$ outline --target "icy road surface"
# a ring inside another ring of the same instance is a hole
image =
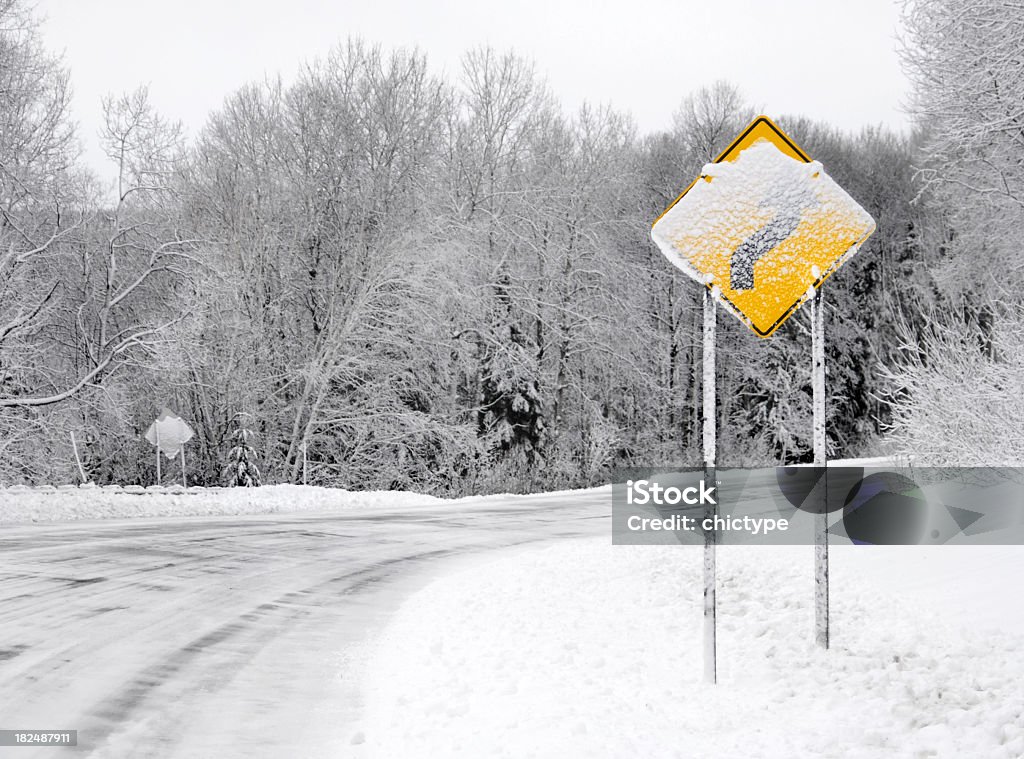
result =
[[[78,748],[0,749],[0,755],[16,752],[18,759],[61,756],[230,758],[347,756],[360,751],[355,727],[361,712],[359,681],[365,650],[401,601],[439,572],[482,550],[564,538],[610,534],[608,490],[582,493],[475,499],[410,508],[378,509],[328,515],[282,514],[262,516],[116,520],[0,527],[0,729],[78,730]]]

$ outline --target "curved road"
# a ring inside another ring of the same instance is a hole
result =
[[[78,729],[78,748],[0,748],[0,756],[33,757],[261,757],[359,756],[360,674],[365,649],[402,599],[436,573],[477,553],[537,541],[610,534],[610,493],[595,493],[473,499],[414,508],[341,513],[100,521],[0,527],[0,729]]]

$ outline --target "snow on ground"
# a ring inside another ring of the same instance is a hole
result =
[[[813,647],[812,547],[719,548],[719,686],[702,683],[701,549],[666,546],[611,546],[602,538],[510,552],[491,562],[438,580],[408,600],[389,625],[369,665],[364,736],[368,755],[383,757],[685,757],[754,759],[760,757],[1023,757],[1024,749],[1024,605],[1015,589],[1024,565],[1024,547],[960,547],[945,560],[941,549],[845,547],[833,550],[833,649],[825,653]]]
[[[36,522],[115,518],[261,514],[314,511],[325,512],[364,508],[401,507],[437,503],[442,499],[417,493],[394,491],[351,491],[319,487],[282,484],[255,488],[152,487],[144,488],[138,486],[84,487],[67,486],[0,488],[0,523]]]

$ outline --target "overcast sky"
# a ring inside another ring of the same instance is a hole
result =
[[[748,101],[770,116],[799,112],[849,130],[880,123],[904,129],[909,121],[901,109],[907,87],[895,52],[899,10],[893,0],[818,0],[717,2],[713,0],[575,0],[517,0],[503,3],[472,0],[356,0],[345,1],[303,0],[231,2],[227,0],[38,0],[48,46],[64,53],[75,86],[75,111],[90,164],[110,175],[97,148],[101,96],[149,84],[153,102],[165,115],[183,120],[191,135],[200,130],[208,113],[241,84],[279,73],[290,80],[301,63],[322,54],[350,34],[388,47],[419,46],[439,74],[458,75],[460,57],[466,49],[486,43],[503,50],[511,48],[531,58],[568,109],[587,101],[610,103],[633,114],[642,133],[667,128],[682,96],[719,78],[736,83]]]

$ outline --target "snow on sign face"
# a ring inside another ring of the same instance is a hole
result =
[[[758,117],[676,200],[653,224],[651,237],[674,266],[705,285],[760,337],[769,337],[873,232],[876,226],[870,215],[826,174],[819,162],[813,161],[765,116]]]
[[[194,437],[194,432],[185,421],[164,407],[158,418],[150,425],[145,434],[145,438],[151,445],[158,446],[167,458],[174,459],[185,444]]]

